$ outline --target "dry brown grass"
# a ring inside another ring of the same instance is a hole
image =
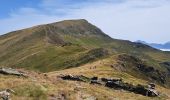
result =
[[[12,95],[12,100],[49,100],[52,98],[61,97],[62,94],[67,100],[84,100],[81,98],[95,97],[99,100],[166,100],[170,99],[169,94],[170,94],[170,90],[165,88],[158,85],[156,86],[158,91],[161,93],[160,97],[153,98],[144,96],[130,92],[122,90],[118,90],[110,89],[106,87],[97,85],[92,85],[88,83],[79,82],[75,81],[68,81],[62,80],[59,78],[57,78],[58,75],[63,74],[84,75],[90,77],[94,76],[103,77],[108,77],[108,78],[112,77],[121,78],[125,81],[132,84],[136,85],[137,84],[141,84],[146,85],[148,82],[144,80],[135,78],[135,77],[123,72],[115,70],[108,65],[110,63],[110,59],[105,59],[101,61],[97,61],[93,63],[87,64],[83,66],[77,68],[73,68],[60,71],[51,72],[49,73],[45,73],[46,75],[39,73],[28,71],[24,71],[28,73],[29,77],[30,78],[25,78],[13,76],[8,76],[0,75],[0,89],[4,89],[9,88],[14,89],[17,93]],[[23,92],[26,91],[28,92]]]
[[[57,75],[64,74],[80,75],[84,75],[90,77],[96,76],[101,77],[106,77],[111,78],[109,77],[116,78],[122,78],[124,81],[135,85],[140,84],[146,85],[149,83],[146,81],[141,79],[137,79],[137,78],[126,73],[119,71],[118,71],[114,69],[107,65],[110,63],[110,59],[104,59],[106,60],[98,61],[93,63],[87,64],[83,66],[76,68],[67,69],[62,71],[59,71],[48,73],[49,77],[56,77]],[[169,95],[170,97],[170,90],[162,87],[158,85],[156,86],[158,91],[161,93],[160,97],[154,98],[152,98],[144,96],[130,92],[119,90],[110,89],[102,86],[95,85],[91,85],[84,83],[79,83],[80,87],[85,87],[85,89],[83,89],[82,88],[81,93],[82,91],[88,94],[92,95],[96,97],[98,97],[99,100],[136,100],[166,100],[170,99]],[[73,83],[73,88],[77,82],[71,82],[72,85]],[[115,63],[113,60],[112,63]],[[69,83],[69,81],[66,82]]]

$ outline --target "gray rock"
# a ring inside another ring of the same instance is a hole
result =
[[[0,98],[3,100],[10,100],[10,97],[11,93],[16,93],[14,91],[10,89],[6,89],[6,90],[0,92]]]
[[[23,76],[27,77],[25,76],[27,75],[23,73],[11,68],[0,68],[0,74],[9,75]]]
[[[82,75],[61,75],[63,76],[59,76],[64,80],[68,80],[77,81],[87,82],[85,81],[89,80],[89,78]]]
[[[159,96],[159,93],[154,89],[148,89],[147,94],[146,92],[146,96],[153,97]]]
[[[102,83],[100,81],[96,80],[92,80],[91,79],[90,84],[95,84],[102,85]]]
[[[91,80],[98,80],[98,77],[92,77]]]

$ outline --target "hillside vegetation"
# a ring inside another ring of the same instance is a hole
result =
[[[170,83],[170,52],[164,52],[156,49],[144,44],[140,43],[136,43],[124,40],[113,39],[104,33],[98,28],[87,21],[83,19],[78,20],[67,20],[59,22],[48,24],[36,26],[29,28],[8,33],[0,36],[0,66],[3,67],[11,67],[9,68],[28,70],[37,76],[30,76],[33,78],[20,78],[12,76],[6,76],[2,75],[0,84],[0,89],[8,87],[13,89],[19,93],[14,96],[14,98],[20,98],[18,99],[26,98],[39,99],[44,98],[48,99],[52,95],[57,95],[55,94],[51,94],[52,92],[61,90],[66,96],[72,100],[75,100],[75,95],[79,94],[78,90],[75,93],[74,89],[77,84],[86,88],[80,91],[88,95],[92,95],[95,97],[99,97],[99,100],[109,99],[109,97],[118,98],[113,95],[115,95],[122,99],[129,98],[130,100],[136,98],[138,95],[140,100],[151,99],[147,97],[141,96],[137,94],[127,93],[123,91],[116,91],[94,85],[95,86],[84,83],[66,82],[62,80],[54,79],[60,74],[78,74],[85,75],[90,77],[94,76],[103,77],[118,77],[123,79],[128,82],[135,84],[141,83],[145,85],[150,82],[156,83],[158,88],[163,94],[160,98],[155,99],[164,99],[169,97],[165,91],[169,93]],[[43,74],[38,75],[38,73],[46,73],[49,79],[44,78]],[[34,83],[34,77],[37,80]],[[13,79],[12,83],[8,83]],[[118,96],[123,95],[122,98]],[[24,91],[29,88],[30,90]],[[15,84],[19,82],[21,84]],[[63,90],[65,86],[66,90]],[[93,88],[97,88],[96,90]]]

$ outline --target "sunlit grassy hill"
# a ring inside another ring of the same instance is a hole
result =
[[[170,99],[170,52],[164,52],[143,44],[130,42],[130,41],[114,39],[105,34],[101,30],[84,19],[78,20],[67,20],[59,22],[43,25],[36,26],[29,28],[8,33],[0,36],[0,67],[8,67],[21,70],[27,74],[28,78],[8,75],[0,75],[0,90],[9,88],[14,90],[15,92],[12,96],[12,100],[47,100],[63,98],[67,100],[116,100],[148,100],[152,99],[157,100],[166,100]],[[121,78],[125,82],[135,85],[139,84],[143,85],[147,85],[149,83],[156,83],[156,88],[160,93],[160,97],[147,97],[142,95],[127,91],[123,90],[117,90],[98,85],[92,85],[88,83],[75,81],[69,81],[63,80],[57,77],[61,74],[66,75],[83,75],[89,77],[93,77],[95,76],[100,78],[104,77],[107,78]]]
[[[67,20],[59,22],[43,25],[36,26],[29,28],[8,33],[0,36],[0,66],[4,67],[21,68],[28,69],[34,71],[44,72],[48,72],[66,69],[81,66],[85,64],[91,63],[95,61],[100,61],[104,59],[111,59],[111,57],[116,56],[119,62],[118,65],[123,71],[122,73],[127,73],[137,78],[154,81],[159,84],[163,86],[169,86],[170,78],[169,79],[170,68],[168,64],[166,64],[170,62],[170,53],[161,51],[140,43],[134,43],[129,41],[113,39],[104,33],[98,28],[87,21],[83,19],[78,20]],[[115,59],[111,60],[114,62]]]

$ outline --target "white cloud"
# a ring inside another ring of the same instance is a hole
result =
[[[10,17],[5,19],[0,19],[0,26],[1,28],[0,33],[8,32],[14,30],[29,27],[35,25],[53,22],[65,19],[76,19],[83,18],[88,20],[94,24],[99,27],[106,33],[113,37],[113,38],[126,39],[134,41],[137,40],[144,40],[150,42],[163,42],[170,41],[169,36],[170,38],[170,28],[169,30],[170,22],[170,13],[169,15],[170,7],[170,2],[167,0],[122,0],[122,2],[115,2],[119,0],[106,0],[104,3],[104,0],[100,0],[96,3],[97,0],[92,1],[94,2],[88,2],[90,1],[83,3],[82,3],[71,4],[75,6],[75,7],[70,6],[70,4],[66,5],[63,5],[65,7],[61,7],[57,6],[58,5],[62,6],[62,1],[60,0],[59,1],[61,2],[56,2],[57,0],[43,0],[47,2],[43,2],[43,3],[39,5],[44,8],[40,9],[34,8],[22,8],[15,12],[12,12]],[[57,7],[55,7],[56,4]]]

